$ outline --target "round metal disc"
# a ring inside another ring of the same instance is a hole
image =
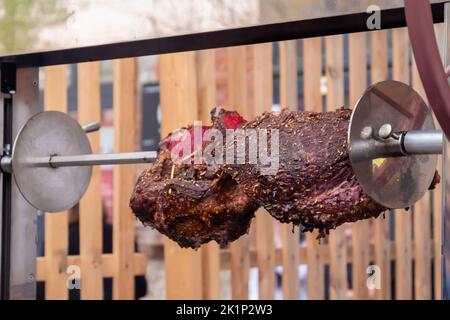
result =
[[[72,208],[79,200],[87,189],[90,179],[92,170],[90,166],[74,167],[61,167],[57,168],[38,166],[32,160],[44,157],[85,154],[91,154],[90,144],[86,134],[78,123],[69,116],[63,113],[54,111],[48,111],[39,113],[30,118],[26,124],[20,130],[15,140],[12,155],[12,170],[17,185],[24,198],[35,208],[49,212],[56,212]]]
[[[369,196],[378,203],[389,208],[404,208],[413,204],[423,196],[428,189],[435,173],[437,161],[437,155],[417,155],[372,159],[362,159],[353,152],[364,140],[364,128],[370,127],[376,133],[383,124],[391,124],[393,132],[416,130],[435,130],[431,112],[419,94],[410,87],[400,82],[394,81],[383,81],[368,88],[354,108],[350,121],[348,137],[349,153],[352,166],[358,181]]]

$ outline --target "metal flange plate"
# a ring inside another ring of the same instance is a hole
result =
[[[90,144],[86,134],[78,123],[67,114],[54,111],[48,111],[39,113],[30,118],[26,124],[21,128],[15,140],[12,153],[12,170],[17,185],[24,198],[35,208],[49,212],[56,212],[70,209],[77,203],[88,187],[92,171],[91,166],[75,167],[62,167],[56,168],[37,166],[33,163],[33,159],[58,155],[72,155],[91,154]]]
[[[348,136],[349,153],[352,166],[358,181],[369,196],[378,203],[389,208],[404,208],[413,204],[423,196],[428,189],[435,173],[437,161],[437,155],[416,155],[384,158],[366,159],[356,152],[357,148],[366,140],[360,136],[364,127],[371,127],[376,133],[383,124],[389,123],[395,132],[414,130],[435,130],[431,112],[419,94],[407,85],[397,81],[384,81],[370,86],[356,104],[350,120]]]

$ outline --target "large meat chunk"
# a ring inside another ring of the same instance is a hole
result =
[[[280,114],[266,113],[244,125],[243,129],[268,129],[268,139],[275,128],[278,132],[278,169],[275,174],[264,174],[261,169],[268,165],[259,161],[255,164],[229,165],[227,169],[245,193],[263,207],[274,217],[282,222],[288,223],[301,224],[305,230],[319,229],[322,235],[330,229],[346,222],[351,222],[377,216],[386,209],[379,205],[366,195],[356,179],[349,160],[347,144],[348,123],[352,110],[343,108],[334,112],[319,113],[307,112],[295,112],[284,110]],[[245,143],[248,149],[249,143],[235,140],[236,145]]]
[[[151,226],[175,241],[182,247],[198,248],[202,244],[213,240],[223,245],[238,238],[247,232],[257,206],[246,194],[241,191],[235,180],[219,166],[208,166],[203,160],[199,163],[194,162],[195,154],[207,147],[208,142],[200,138],[201,143],[196,149],[194,139],[194,127],[191,126],[184,130],[179,130],[170,134],[162,140],[156,161],[146,170],[139,177],[130,201],[130,206],[137,217],[144,225]],[[213,121],[213,127],[202,126],[199,130],[201,136],[209,129],[214,128],[218,130],[233,129],[242,125],[244,121],[237,113],[216,109],[212,115]],[[183,145],[194,146],[189,152],[182,148]]]
[[[356,178],[349,160],[347,144],[347,133],[351,110],[342,108],[336,111],[323,113],[283,111],[279,113],[266,113],[247,123],[236,113],[217,108],[212,111],[213,126],[199,128],[201,145],[196,147],[191,134],[195,129],[191,126],[181,133],[172,133],[162,141],[156,162],[139,177],[130,204],[137,217],[146,225],[152,226],[184,247],[198,248],[202,243],[214,240],[223,245],[236,239],[247,232],[251,221],[257,208],[262,206],[275,218],[282,222],[300,225],[307,231],[318,229],[322,237],[330,230],[344,223],[375,217],[388,209],[376,203],[363,190]],[[205,138],[209,129],[214,129],[222,135],[221,145]],[[215,145],[213,161],[204,155]],[[186,142],[195,148],[187,150],[178,148]],[[430,188],[440,181],[437,173]],[[182,162],[174,161],[174,155],[180,159],[189,160]],[[200,153],[201,164],[194,162]]]

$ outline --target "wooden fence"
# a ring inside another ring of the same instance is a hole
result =
[[[385,219],[365,220],[333,230],[325,241],[317,242],[315,233],[308,234],[301,243],[298,228],[279,224],[262,209],[258,211],[250,232],[222,250],[213,242],[197,250],[183,249],[167,238],[164,243],[167,298],[217,299],[221,297],[220,270],[231,270],[231,298],[247,300],[249,293],[249,269],[258,268],[258,293],[260,299],[274,299],[276,286],[275,267],[282,266],[282,293],[284,299],[299,299],[301,290],[306,291],[308,299],[440,299],[440,194],[439,186],[408,211],[400,210],[386,214]],[[408,83],[424,96],[423,91],[411,53],[406,29],[391,30],[283,42],[219,49],[225,52],[227,71],[226,91],[227,104],[249,119],[273,107],[273,45],[278,46],[280,103],[282,107],[318,111],[332,110],[345,104],[351,107],[370,84],[390,78]],[[145,257],[133,251],[133,219],[128,206],[128,200],[135,178],[133,166],[120,166],[114,170],[114,250],[112,254],[101,254],[101,218],[99,170],[95,169],[89,189],[80,204],[80,256],[67,256],[67,213],[46,215],[45,257],[38,258],[37,279],[46,282],[47,299],[67,298],[66,267],[71,264],[81,265],[82,299],[102,299],[102,277],[114,277],[114,298],[133,298],[133,275],[145,273]],[[164,55],[160,57],[160,82],[162,115],[161,136],[196,120],[209,121],[209,110],[217,104],[216,67],[217,49]],[[114,61],[114,122],[116,151],[133,151],[135,146],[136,108],[136,63],[134,59]],[[79,101],[78,121],[84,122],[100,118],[98,62],[78,65]],[[65,111],[66,105],[65,65],[45,69],[45,105],[47,110],[54,109]],[[372,263],[380,268],[381,288],[369,290],[367,268]],[[300,283],[299,265],[307,265],[306,288]],[[96,133],[89,136],[94,150],[98,150],[99,139]],[[299,102],[298,83],[303,83],[303,101]],[[436,26],[439,43],[442,36],[442,26]],[[302,50],[303,61],[298,61],[298,50]],[[303,64],[302,74],[297,73],[298,64]]]
[[[134,276],[146,273],[146,256],[134,252],[134,218],[128,205],[130,192],[134,186],[135,178],[134,165],[114,167],[113,254],[103,254],[101,185],[100,168],[94,167],[90,185],[79,206],[80,256],[68,256],[69,225],[68,212],[45,214],[45,256],[37,258],[37,281],[45,281],[45,299],[68,299],[67,272],[69,265],[80,266],[81,275],[81,288],[80,293],[82,299],[103,299],[103,278],[113,278],[113,298],[118,299],[134,299]],[[135,121],[137,107],[136,64],[135,58],[114,61],[114,106],[115,152],[135,151]],[[83,123],[96,120],[100,122],[100,68],[98,62],[78,64],[78,122]],[[67,112],[67,66],[45,67],[45,80],[44,109]],[[93,152],[99,152],[99,132],[88,134]]]

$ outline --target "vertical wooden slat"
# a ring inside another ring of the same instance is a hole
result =
[[[258,270],[259,299],[274,299],[275,291],[275,256],[274,233],[274,220],[265,209],[261,208],[257,211],[255,219],[256,229],[256,250]],[[271,111],[273,100],[273,79],[272,56],[272,42],[265,44],[258,44],[253,46],[254,58],[254,88],[255,114],[259,115],[266,111]]]
[[[382,300],[387,300],[391,299],[391,272],[390,249],[390,213],[387,211],[384,218],[380,217],[374,220],[375,256],[375,264],[381,269],[381,288],[375,291],[375,298]],[[370,34],[371,38],[371,50],[372,54],[371,59],[371,78],[373,84],[388,79],[388,59],[387,36],[387,30],[381,30],[379,31],[375,31]]]
[[[198,117],[197,81],[196,70],[196,57],[194,52],[185,52],[174,54],[162,55],[160,59],[160,77],[161,99],[162,114],[161,133],[163,137],[172,131],[188,124],[192,124]],[[191,249],[181,249],[179,245],[165,237],[164,246],[164,250],[166,274],[166,295],[167,299],[202,299],[202,256],[201,251],[195,251]]]
[[[431,193],[433,201],[433,205],[432,209],[433,215],[432,219],[433,223],[433,249],[434,255],[433,262],[434,284],[434,298],[438,300],[442,299],[442,267],[441,263],[442,255],[442,236],[441,232],[442,224],[442,193],[441,184],[437,184],[435,188]],[[437,168],[441,173],[442,169],[442,156],[438,156]]]
[[[411,221],[411,213],[404,210],[395,210],[395,232],[396,254],[396,300],[408,300],[412,299],[412,271],[411,260],[412,256],[411,241],[412,226]]]
[[[299,228],[292,228],[292,226],[287,224],[281,224],[282,256],[283,276],[282,280],[283,292],[283,299],[298,299],[300,290],[299,274],[298,270],[299,260],[298,250],[300,237],[299,232]],[[289,41],[283,41],[279,43],[280,67],[280,100],[281,108],[289,108],[290,110],[297,111],[298,99],[298,93],[297,86],[298,82],[297,75],[297,50],[296,39]]]
[[[441,263],[442,247],[441,249],[442,243],[442,193],[441,184],[438,184],[432,192],[433,206],[432,210],[433,212],[433,233],[434,263],[433,261],[434,269],[434,298],[440,300],[442,297],[442,267]],[[435,32],[441,55],[442,58],[443,53],[442,51],[443,47],[444,32],[445,24],[434,24]],[[437,170],[442,171],[442,156],[438,156]],[[440,127],[435,118],[435,123],[439,129]]]
[[[215,50],[204,50],[196,52],[197,84],[197,91],[199,115],[199,119],[205,124],[210,124],[210,110],[216,105],[216,88],[215,83],[216,79],[215,66]],[[216,242],[211,241],[200,248],[202,256],[203,296],[204,299],[220,299],[220,257],[219,253],[220,247]]]
[[[414,259],[415,262],[414,277],[415,299],[420,300],[427,300],[431,299],[431,239],[430,240],[431,232],[430,226],[431,212],[430,194],[428,191],[422,199],[415,204],[413,209],[414,221],[414,238],[415,242]]]
[[[352,225],[353,258],[352,273],[353,295],[354,299],[368,299],[368,289],[366,283],[367,275],[366,271],[369,261],[368,253],[369,243],[369,224],[367,220],[361,220]],[[353,106],[366,89],[367,85],[367,76],[366,37],[366,33],[349,34],[349,96],[350,106]]]
[[[395,232],[396,254],[396,299],[405,300],[412,299],[412,217],[410,211],[402,210],[395,210]],[[393,55],[393,79],[409,84],[409,46],[406,28],[394,29],[392,33]]]
[[[103,299],[102,259],[103,240],[102,231],[102,210],[101,187],[101,170],[99,166],[93,166],[91,179],[88,189],[80,201],[80,254],[81,272],[81,299]],[[101,121],[100,94],[100,66],[98,62],[92,62],[88,63],[83,63],[78,65],[78,121],[83,124],[93,121]],[[93,132],[88,134],[89,139],[93,153],[100,153],[100,136],[99,132]]]
[[[247,95],[248,80],[246,66],[246,46],[239,46],[237,47],[231,47],[227,49],[228,79],[228,104],[242,115],[245,119],[249,120],[251,113],[248,106]],[[249,238],[247,234],[230,244],[231,263],[232,299],[248,299],[248,286],[250,262],[249,251]]]
[[[47,300],[56,299],[68,299],[67,274],[66,275],[67,266],[68,240],[68,211],[63,212],[46,214],[45,219],[45,242],[46,270],[47,278],[45,290],[45,296]],[[45,76],[44,109],[47,111],[52,110],[54,111],[67,112],[67,69],[65,65],[49,67],[44,68]]]
[[[327,111],[332,111],[344,105],[344,66],[343,35],[325,37],[326,45],[326,73],[328,90],[326,107]],[[345,230],[347,226],[345,225],[330,231],[329,240],[330,262],[330,295],[331,299],[345,299],[347,291],[347,266]]]
[[[310,39],[305,39],[303,43],[304,87],[304,103],[306,111],[322,112],[322,98],[320,93],[321,65],[321,38],[312,38]],[[319,242],[316,238],[318,233],[315,231],[306,235],[307,241],[307,293],[308,299],[315,300],[324,298],[324,268],[320,252],[320,246]]]
[[[113,287],[113,295],[114,299],[134,299],[134,282],[133,265],[134,243],[134,225],[135,219],[129,207],[129,194],[133,189],[135,181],[135,169],[134,165],[122,165],[114,167],[113,188],[114,195],[113,216],[113,251],[115,262],[115,273]],[[137,103],[137,72],[136,61],[134,58],[114,60],[113,102],[114,106],[113,115],[115,152],[130,152],[135,150],[135,127]]]
[[[431,237],[431,195],[428,191],[414,206],[413,214],[414,228],[414,240],[415,244],[414,257],[415,264],[414,277],[415,299],[420,300],[427,300],[431,299],[432,288],[431,277],[431,252],[432,248]],[[415,61],[413,61],[412,72],[412,87],[426,100],[426,96],[423,88]]]

